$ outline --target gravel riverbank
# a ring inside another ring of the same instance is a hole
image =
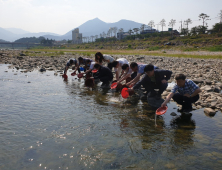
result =
[[[171,70],[173,73],[171,79],[168,81],[170,82],[174,81],[174,76],[178,73],[182,73],[186,75],[188,79],[192,79],[196,83],[197,83],[202,90],[199,101],[196,102],[194,108],[198,109],[201,108],[205,108],[207,114],[213,115],[217,111],[222,109],[222,60],[216,59],[202,59],[186,58],[166,57],[156,56],[134,55],[114,55],[113,58],[126,58],[130,62],[134,61],[140,63],[144,63],[148,64],[151,63],[157,66],[162,69]],[[54,71],[54,75],[62,75],[66,63],[69,58],[77,58],[81,55],[77,54],[73,55],[72,53],[64,53],[64,55],[50,55],[50,53],[42,52],[28,51],[29,57],[24,51],[18,50],[0,50],[0,64],[10,64],[9,68],[25,73],[37,69],[42,72],[47,70]],[[163,94],[163,99],[170,93],[170,87]],[[93,58],[94,60],[94,55],[89,56],[84,56],[82,57]]]

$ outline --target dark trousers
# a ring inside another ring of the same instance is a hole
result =
[[[108,84],[111,80],[112,82],[112,78],[108,77],[109,76],[106,76],[99,78],[100,80],[103,84]]]
[[[175,93],[173,97],[173,100],[179,104],[182,105],[182,109],[184,110],[185,109],[192,109],[192,103],[196,102],[199,98],[199,95],[197,95],[193,97],[191,97],[189,98],[178,93]]]
[[[113,65],[112,67],[112,63],[108,63],[107,67],[112,71]]]
[[[168,83],[162,83],[158,85],[158,86],[152,83],[148,86],[145,86],[146,91],[149,92],[153,93],[154,94],[160,95],[165,91],[168,86]],[[158,89],[159,91],[156,92],[154,89]]]

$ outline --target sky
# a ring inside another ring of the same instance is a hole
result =
[[[87,21],[96,18],[98,18],[105,22],[110,23],[117,22],[122,19],[132,20],[147,25],[152,19],[157,24],[164,18],[167,26],[163,29],[168,30],[168,24],[171,19],[175,19],[176,21],[175,29],[179,29],[180,25],[179,21],[183,21],[189,18],[194,21],[189,27],[197,26],[202,24],[198,17],[200,13],[204,13],[210,16],[211,20],[208,21],[209,29],[216,23],[220,21],[217,17],[222,9],[222,0],[136,0],[113,0],[109,1],[105,0],[33,0],[0,0],[0,28],[19,28],[31,32],[50,32],[62,35],[75,28]],[[162,29],[158,26],[160,31]]]

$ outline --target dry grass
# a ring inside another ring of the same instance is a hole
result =
[[[57,54],[61,54],[66,52],[76,54],[84,55],[86,56],[93,55],[97,52],[99,51],[103,53],[103,54],[118,55],[143,55],[154,56],[173,57],[191,58],[210,59],[222,59],[222,54],[221,52],[217,53],[213,52],[200,51],[196,53],[195,52],[191,52],[173,51],[156,51],[138,50],[108,50],[104,49],[98,50],[90,49],[92,50],[84,50],[66,49],[35,49],[37,50],[32,49],[31,51],[35,51],[48,52]]]

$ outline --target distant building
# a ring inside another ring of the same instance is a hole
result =
[[[154,33],[158,31],[155,29],[150,30],[152,29],[148,30],[144,30],[139,33],[141,34],[143,34]]]
[[[172,33],[172,35],[176,36],[180,36],[180,33],[176,30],[168,29],[168,31],[160,31],[163,32]]]
[[[130,35],[129,32],[118,32],[117,35],[117,39],[121,40]]]
[[[82,33],[79,33],[79,28],[77,28],[73,30],[72,33],[72,43],[74,44],[78,44],[82,43]]]

